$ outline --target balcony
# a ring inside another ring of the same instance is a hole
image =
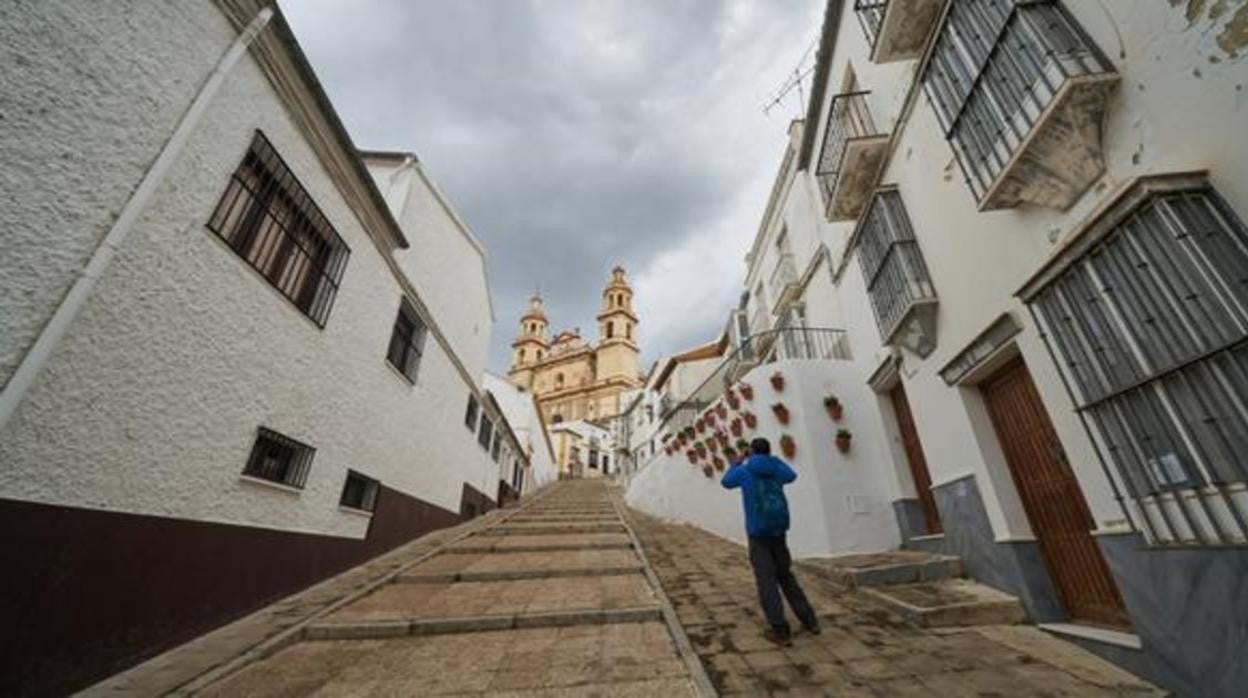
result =
[[[935,348],[937,298],[903,204],[897,190],[885,190],[877,194],[859,231],[856,244],[859,263],[868,289],[868,293],[884,343],[902,346],[925,358]]]
[[[1027,203],[1062,210],[1068,209],[1104,172],[1102,132],[1109,96],[1121,78],[1059,2],[1044,0],[1018,6],[1007,0],[987,0],[981,3],[953,3],[922,82],[981,211],[1011,208]]]
[[[772,313],[777,314],[800,294],[800,287],[795,264],[792,253],[786,252],[780,254],[769,280],[769,293],[773,300]]]
[[[942,4],[942,0],[856,0],[855,9],[861,26],[872,49],[871,60],[876,63],[885,63],[920,58],[928,37],[937,22]]]
[[[889,136],[877,130],[871,118],[866,99],[868,90],[833,96],[816,173],[824,201],[826,217],[832,221],[854,220],[860,215],[874,187],[888,147]]]

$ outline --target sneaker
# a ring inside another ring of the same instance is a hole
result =
[[[805,631],[813,635],[820,635],[822,631],[820,626],[817,624],[812,625],[803,625]]]
[[[783,631],[772,628],[768,628],[762,632],[764,638],[782,647],[792,647],[792,642],[791,635],[787,630]]]

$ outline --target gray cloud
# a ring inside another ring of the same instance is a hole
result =
[[[282,3],[297,36],[357,144],[365,148],[414,150],[488,249],[497,322],[493,330],[492,365],[504,369],[517,316],[535,285],[541,285],[554,326],[579,326],[592,333],[601,288],[613,263],[626,264],[635,280],[643,346],[648,360],[715,336],[740,288],[743,255],[756,228],[784,142],[788,117],[798,114],[796,101],[766,118],[759,107],[810,45],[818,29],[819,1],[718,0],[631,2],[593,2],[567,0],[416,2],[381,0],[367,3],[302,0]]]

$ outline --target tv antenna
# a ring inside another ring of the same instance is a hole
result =
[[[771,110],[785,102],[788,97],[796,90],[799,102],[799,115],[805,111],[803,82],[814,71],[814,63],[807,64],[817,43],[817,39],[812,41],[797,63],[791,73],[781,85],[761,108],[765,115],[770,115]]]

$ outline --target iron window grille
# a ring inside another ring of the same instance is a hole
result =
[[[832,98],[820,156],[815,173],[818,179],[825,209],[825,215],[831,216],[838,176],[844,163],[844,158],[849,142],[855,139],[882,135],[872,121],[867,102],[870,91],[857,91],[836,95]]]
[[[260,427],[250,455],[242,474],[300,489],[304,487],[314,454],[316,449],[264,427]]]
[[[878,40],[881,26],[887,11],[889,0],[855,0],[855,11],[866,38],[869,46],[874,49]]]
[[[349,254],[349,249],[294,175],[261,132],[257,131],[246,155],[232,177],[207,226],[273,286],[320,327],[324,327],[339,287]]]
[[[379,486],[379,481],[361,474],[353,470],[349,470],[346,477],[340,499],[340,506],[362,511],[374,512]]]
[[[876,194],[861,228],[857,242],[858,259],[867,287],[871,303],[881,335],[887,342],[910,307],[920,300],[936,298],[936,294],[900,195],[896,190],[886,190]]]
[[[477,421],[479,410],[479,404],[475,396],[469,393],[464,421],[465,427],[471,431],[475,431],[477,427]]]
[[[483,450],[489,450],[493,434],[494,427],[492,423],[487,417],[483,416],[480,422],[480,428],[478,434],[478,443]]]
[[[495,431],[490,449],[490,454],[491,458],[495,463],[499,463],[500,455],[501,440],[500,436],[501,430],[499,431]]]
[[[953,2],[923,78],[923,85],[962,170],[964,178],[977,200],[982,200],[1065,83],[1071,78],[1112,72],[1112,66],[1058,0],[978,0],[974,2]]]
[[[1248,543],[1246,484],[1248,451],[1248,231],[1216,192],[1208,188],[1151,195],[1074,263],[1042,289],[1031,302],[1082,416],[1095,430],[1129,499],[1128,515],[1153,543]]]
[[[414,309],[407,300],[403,298],[395,321],[387,353],[387,361],[405,376],[410,382],[415,382],[423,347],[426,328]]]

